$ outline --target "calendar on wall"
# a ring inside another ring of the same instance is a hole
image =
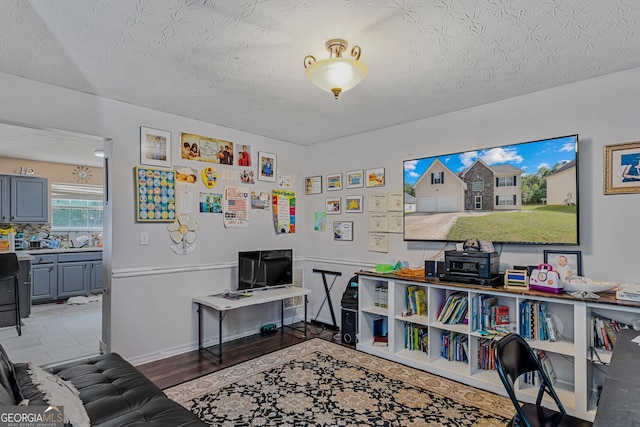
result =
[[[171,222],[175,220],[176,216],[175,171],[174,170],[143,167],[135,167],[136,185],[136,222]]]

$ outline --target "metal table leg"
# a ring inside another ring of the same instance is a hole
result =
[[[307,295],[304,295],[304,320],[303,318],[304,324],[304,337],[306,340],[307,336],[307,306],[308,300]]]
[[[203,352],[202,337],[203,335],[202,331],[203,325],[203,312],[202,307],[200,303],[197,303],[198,321],[198,348],[199,352]]]
[[[224,317],[224,313],[223,311],[219,311],[219,336],[218,355],[219,363],[222,363],[222,324]]]

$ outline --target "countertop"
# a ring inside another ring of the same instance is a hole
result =
[[[36,254],[54,254],[63,253],[86,252],[101,252],[103,248],[101,247],[89,247],[85,248],[79,248],[41,249],[25,250],[21,250],[15,251],[19,261],[32,260]]]

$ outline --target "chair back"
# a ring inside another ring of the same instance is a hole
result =
[[[545,391],[554,400],[559,410],[562,414],[566,414],[566,411],[554,390],[550,381],[544,370],[538,357],[525,340],[519,334],[511,333],[500,340],[496,346],[495,355],[496,369],[503,384],[518,413],[519,419],[527,426],[531,425],[524,413],[515,393],[515,384],[518,378],[522,375],[529,372],[537,372],[540,383],[536,402],[536,406],[540,407]]]
[[[2,281],[19,277],[20,273],[20,268],[18,259],[16,254],[12,252],[5,253],[0,253],[0,280]]]

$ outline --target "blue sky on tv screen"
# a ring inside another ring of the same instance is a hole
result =
[[[413,160],[404,161],[404,183],[414,184],[417,180],[432,163],[437,158],[454,173],[461,172],[472,164],[478,157],[491,166],[496,165],[508,164],[523,170],[525,175],[534,174],[543,166],[550,168],[559,163],[575,160],[577,136],[567,136],[563,137],[497,147]]]

